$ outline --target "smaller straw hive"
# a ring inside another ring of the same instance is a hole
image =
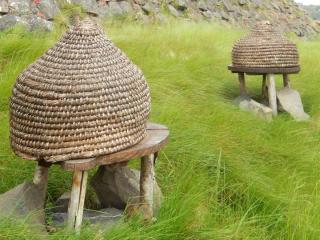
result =
[[[247,36],[236,43],[233,49],[232,54],[232,67],[241,68],[284,68],[295,68],[299,67],[299,57],[296,45],[285,38],[280,32],[276,31],[270,23],[265,21],[257,23],[253,28],[251,33]]]
[[[10,103],[10,131],[11,145],[15,153],[24,158],[36,160],[59,161],[86,158],[116,152],[138,143],[146,136],[146,124],[150,110],[150,96],[149,89],[141,70],[128,59],[126,55],[111,42],[91,19],[85,19],[71,27],[64,35],[59,42],[21,73],[14,86]]]

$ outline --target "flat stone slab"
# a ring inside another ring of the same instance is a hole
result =
[[[286,87],[281,89],[281,90],[277,92],[277,97],[282,109],[290,114],[295,120],[300,121],[305,121],[310,119],[309,115],[305,113],[301,98],[299,92],[295,90]]]
[[[56,206],[51,209],[54,212],[67,212],[68,210],[69,203],[71,195],[71,193],[70,192],[66,192],[62,194],[56,201],[54,205]]]
[[[43,195],[41,191],[31,182],[25,182],[12,189],[0,195],[0,216],[9,218],[26,220],[31,226],[38,230],[42,232],[46,232],[45,225],[44,202]]]
[[[88,222],[91,224],[100,225],[98,226],[103,227],[103,230],[107,230],[107,229],[112,227],[115,224],[123,217],[125,211],[114,208],[104,208],[106,209],[96,210],[89,210],[85,209],[84,211],[83,218],[83,223]],[[51,216],[52,221],[52,225],[58,227],[63,227],[66,225],[68,216],[67,212],[60,212],[56,213],[52,213]]]
[[[101,166],[96,173],[91,181],[91,185],[95,191],[102,206],[105,207],[111,207],[119,209],[125,209],[129,205],[137,205],[140,201],[140,171],[130,168],[126,166],[122,166],[118,164],[119,165],[105,166]],[[162,195],[161,190],[158,185],[156,181],[154,181],[154,200],[153,209],[154,213],[157,213],[161,205]]]
[[[234,100],[234,102],[237,106],[238,105],[241,110],[249,111],[250,112],[257,116],[258,116],[268,121],[271,121],[272,119],[272,109],[262,104],[257,102],[252,99],[247,95],[242,95],[238,97]]]

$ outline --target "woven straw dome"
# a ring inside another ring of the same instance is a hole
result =
[[[286,68],[295,68],[299,70],[299,57],[296,45],[285,38],[280,32],[276,31],[270,23],[266,21],[257,23],[253,28],[252,31],[249,35],[242,39],[237,42],[234,47],[232,53],[232,67],[239,68],[274,68],[283,69],[284,73]]]
[[[21,73],[17,80],[13,89],[10,105],[10,129],[11,145],[16,154],[24,158],[37,160],[60,161],[93,157],[118,151],[139,143],[146,136],[146,124],[150,110],[150,96],[149,89],[141,70],[128,59],[126,55],[111,42],[97,25],[88,18],[69,28],[59,42]]]

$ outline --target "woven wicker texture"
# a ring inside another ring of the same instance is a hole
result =
[[[22,157],[35,160],[62,161],[66,160],[92,157],[122,150],[139,142],[146,136],[146,124],[150,110],[150,96],[149,89],[141,70],[130,61],[125,54],[106,38],[102,30],[88,18],[69,28],[58,43],[21,73],[17,80],[13,89],[10,106],[10,129],[11,145],[16,154]]]
[[[285,38],[280,32],[276,31],[270,23],[265,21],[257,23],[253,28],[252,32],[247,36],[236,43],[233,49],[232,54],[232,67],[249,68],[284,68],[299,67],[299,57],[296,45]]]

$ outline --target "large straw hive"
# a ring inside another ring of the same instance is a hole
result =
[[[118,151],[136,144],[144,138],[146,134],[145,128],[150,109],[150,96],[148,86],[140,69],[131,62],[123,52],[119,49],[106,37],[101,29],[91,19],[85,19],[72,26],[64,35],[59,42],[21,73],[17,80],[13,89],[10,106],[10,129],[11,145],[16,154],[28,159],[54,161],[60,161],[93,157]]]
[[[266,21],[256,24],[249,35],[238,41],[235,45],[232,52],[232,65],[229,69],[236,69],[245,72],[249,69],[257,69],[255,71],[268,72],[268,69],[276,69],[273,71],[286,73],[287,72],[296,72],[300,70],[299,65],[299,57],[296,45],[285,38],[280,32],[276,31],[270,23]]]

